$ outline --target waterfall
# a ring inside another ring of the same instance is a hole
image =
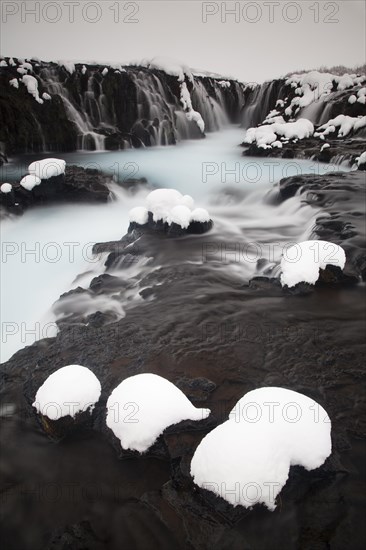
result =
[[[105,150],[104,144],[105,140],[104,136],[95,131],[91,118],[97,118],[99,123],[101,118],[98,104],[95,99],[94,94],[88,82],[88,91],[85,92],[85,96],[81,103],[83,110],[78,110],[77,105],[73,103],[69,92],[66,87],[62,84],[58,78],[58,70],[44,69],[41,74],[44,86],[49,94],[57,94],[61,99],[64,105],[66,113],[70,121],[76,125],[78,133],[78,149],[85,150]],[[96,112],[93,113],[93,107],[96,107]]]
[[[183,82],[161,70],[137,66],[132,66],[104,71],[104,66],[75,64],[68,68],[52,62],[40,62],[32,67],[32,73],[37,78],[40,96],[46,92],[51,98],[38,107],[31,96],[23,106],[34,117],[38,135],[37,144],[31,134],[31,128],[23,131],[21,125],[18,129],[19,135],[12,140],[18,143],[14,149],[33,151],[43,149],[66,151],[81,150],[115,150],[153,146],[173,145],[180,141],[190,139],[202,139],[207,132],[213,132],[223,129],[230,123],[240,123],[239,116],[245,102],[245,85],[237,81],[216,78],[198,74],[186,79],[185,89],[189,97],[189,107],[181,100]],[[15,69],[8,65],[0,70],[9,72],[9,78],[13,78]],[[52,123],[58,121],[56,129]],[[17,92],[12,89],[13,98]],[[14,110],[19,109],[16,103]]]

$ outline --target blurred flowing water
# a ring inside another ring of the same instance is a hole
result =
[[[149,188],[140,187],[136,194],[131,194],[118,184],[132,178],[146,178],[150,186],[175,188],[184,194],[191,194],[197,205],[207,208],[214,222],[214,228],[207,237],[206,251],[211,252],[212,268],[223,269],[244,281],[259,273],[257,260],[262,257],[264,269],[279,262],[283,245],[305,239],[311,235],[317,210],[303,203],[298,195],[281,204],[277,203],[275,185],[282,177],[307,173],[321,174],[333,170],[332,166],[304,160],[264,159],[244,157],[238,144],[242,141],[243,131],[234,126],[222,131],[208,134],[206,139],[184,141],[175,146],[133,149],[116,152],[81,152],[52,155],[65,159],[68,165],[76,164],[97,169],[111,176],[114,182],[109,185],[114,199],[106,204],[67,204],[37,207],[26,211],[22,217],[12,217],[3,221],[1,230],[3,263],[1,283],[2,297],[2,361],[7,360],[15,351],[39,339],[55,334],[54,316],[49,309],[62,293],[78,286],[86,287],[94,276],[103,272],[103,258],[94,257],[91,252],[93,243],[119,239],[126,233],[128,226],[128,212],[132,207],[143,204]],[[0,170],[0,180],[5,181],[18,181],[31,162],[51,155],[28,156],[14,159]],[[200,262],[206,261],[201,247],[192,247],[189,261]],[[124,277],[138,277],[139,266],[125,272]],[[89,311],[103,310],[102,302],[95,302]],[[140,269],[145,273],[148,268],[144,262]],[[119,315],[124,315],[122,306]]]

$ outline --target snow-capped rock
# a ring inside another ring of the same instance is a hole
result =
[[[331,425],[328,415],[322,407],[304,395],[282,388],[268,387],[258,389],[250,392],[240,399],[230,414],[229,419],[205,436],[197,448],[191,462],[191,474],[196,485],[212,492],[226,500],[234,506],[240,505],[249,508],[258,503],[263,503],[270,511],[275,509],[277,496],[287,481],[291,465],[302,465],[308,470],[320,467],[331,453]]]
[[[114,389],[107,401],[107,425],[120,441],[123,449],[135,450],[141,453],[146,452],[155,442],[167,427],[185,420],[192,420],[197,421],[205,419],[210,413],[210,409],[197,409],[177,387],[166,379],[152,373],[144,373],[126,379]]]
[[[40,185],[41,181],[41,180],[38,176],[34,175],[27,175],[20,181],[20,185],[27,190],[30,191],[36,186]]]
[[[92,411],[101,394],[101,386],[99,381],[92,371],[85,367],[78,365],[69,365],[61,368],[49,376],[43,384],[38,390],[33,405],[39,414],[47,417],[52,420],[58,420],[66,416],[75,417],[77,413],[83,412]]]
[[[1,192],[6,194],[11,192],[12,190],[12,185],[9,183],[3,183],[0,188],[0,190]]]
[[[65,173],[66,163],[64,160],[53,158],[42,159],[44,160],[35,161],[29,165],[28,170],[30,174],[36,176],[42,180],[46,180],[52,177],[58,176]]]
[[[346,261],[346,257],[343,248],[338,245],[326,241],[316,240],[311,240],[296,244],[288,248],[281,259],[281,284],[290,288],[302,282],[314,285],[319,278],[320,269],[325,269],[327,265],[337,266],[343,271]]]

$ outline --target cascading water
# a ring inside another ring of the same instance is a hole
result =
[[[78,132],[78,149],[85,150],[105,150],[104,144],[105,140],[105,136],[96,132],[91,122],[87,108],[79,111],[72,101],[69,93],[66,87],[58,80],[58,71],[54,69],[43,69],[40,76],[41,76],[45,87],[49,94],[57,94],[63,102],[67,114],[70,120],[76,125]],[[89,102],[94,92],[88,91],[89,97]]]

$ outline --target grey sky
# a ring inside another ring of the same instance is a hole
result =
[[[180,60],[192,67],[209,70],[248,81],[263,81],[295,70],[342,64],[352,66],[365,63],[365,0],[317,1],[312,0],[284,1],[202,2],[198,0],[167,1],[120,2],[105,0],[97,2],[83,1],[60,1],[24,2],[3,0],[1,19],[1,54],[23,57],[36,56],[45,60],[68,60],[124,62],[164,55]],[[235,8],[235,14],[224,13]],[[25,10],[36,10],[36,15]],[[207,12],[206,23],[202,18]]]

